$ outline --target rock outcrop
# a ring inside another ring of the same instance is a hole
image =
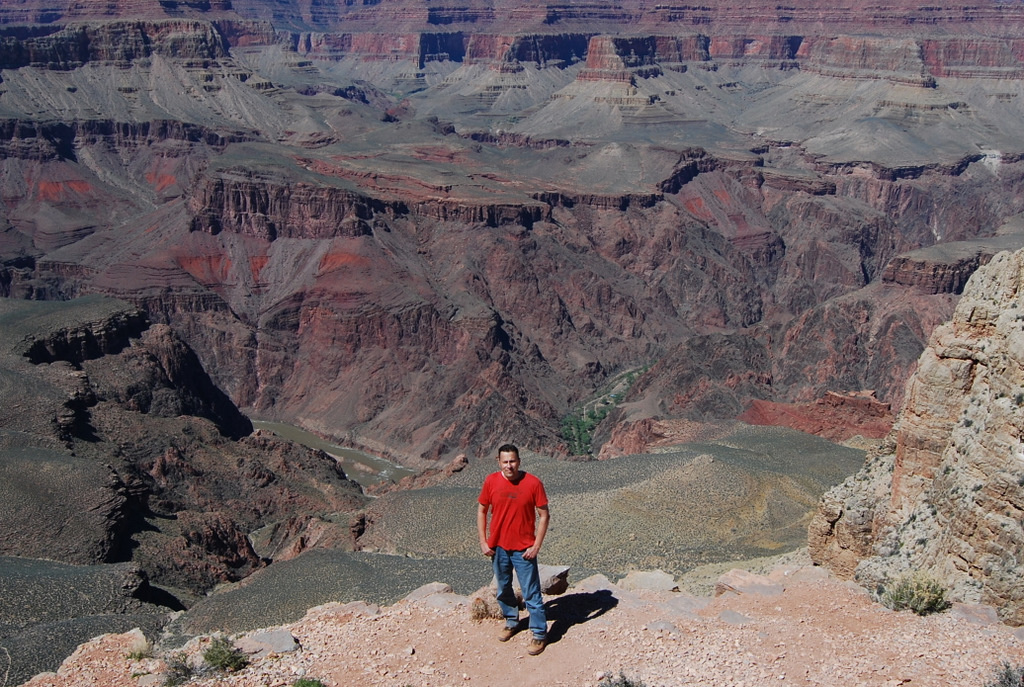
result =
[[[364,501],[359,487],[348,480],[332,458],[253,431],[251,423],[212,382],[193,351],[165,325],[149,325],[141,311],[122,302],[90,297],[63,304],[1,300],[0,385],[9,401],[0,412],[0,445],[2,554],[86,564],[134,561],[155,584],[198,593],[220,582],[236,580],[261,567],[280,549],[294,549],[306,526],[329,514],[358,511]],[[258,555],[247,537],[253,530],[289,519],[293,527],[268,538]],[[354,536],[344,521],[336,545],[353,547]]]
[[[873,457],[859,473],[825,495],[810,531],[810,551],[815,561],[871,587],[884,584],[906,570],[924,570],[941,580],[958,600],[987,603],[997,607],[1001,618],[1016,625],[1024,624],[1024,595],[1019,584],[1018,566],[1024,540],[1021,517],[1024,502],[1024,455],[1021,448],[1024,414],[1024,251],[1000,253],[971,277],[951,321],[935,330],[907,387],[906,400],[888,444]]]
[[[72,25],[36,35],[14,36],[0,36],[0,68],[7,69],[34,67],[46,69],[71,70],[92,62],[103,62],[126,66],[135,60],[161,55],[186,59],[211,60],[227,56],[225,46],[219,34],[209,22],[182,20],[161,21],[118,21]]]

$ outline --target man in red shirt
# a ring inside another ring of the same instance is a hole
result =
[[[512,583],[513,569],[518,577],[525,605],[529,613],[529,627],[533,635],[528,651],[531,656],[541,653],[546,645],[547,625],[538,571],[537,556],[548,528],[549,520],[548,500],[542,483],[537,477],[521,470],[518,448],[511,444],[504,444],[498,450],[499,471],[492,473],[485,479],[478,501],[477,525],[481,549],[484,555],[492,558],[497,587],[497,600],[505,619],[505,628],[499,636],[499,641],[508,641],[519,629],[518,605]],[[486,529],[489,509],[491,513],[489,536]]]

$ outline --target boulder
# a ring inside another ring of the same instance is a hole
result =
[[[623,589],[634,591],[639,590],[665,591],[678,592],[679,588],[673,577],[661,570],[652,571],[631,571],[617,583]]]
[[[235,647],[245,653],[261,658],[273,653],[285,653],[298,650],[300,646],[297,640],[289,631],[282,629],[276,629],[257,632],[240,637],[234,641]]]

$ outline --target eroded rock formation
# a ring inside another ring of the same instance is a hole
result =
[[[220,582],[237,580],[265,564],[280,549],[294,550],[308,526],[331,514],[357,511],[364,501],[360,490],[326,454],[303,449],[265,433],[253,433],[251,423],[209,379],[192,350],[165,325],[149,326],[141,312],[125,303],[90,297],[64,304],[1,300],[2,345],[0,379],[6,402],[0,413],[0,471],[3,475],[0,504],[0,554],[86,564],[134,561],[153,583],[198,593]],[[289,520],[292,526],[264,539],[258,554],[248,539],[254,530]],[[348,522],[340,522],[336,545],[352,547],[354,539]]]
[[[995,605],[1004,621],[1024,625],[1024,593],[1019,582],[1019,561],[1024,542],[1021,516],[1024,504],[1024,452],[1021,448],[1024,414],[1024,252],[1002,252],[972,276],[950,322],[936,328],[907,387],[906,400],[888,444],[872,458],[859,473],[825,495],[810,530],[810,551],[815,561],[868,586],[883,584],[909,570],[926,570],[953,590],[953,598]]]
[[[422,468],[513,436],[534,450],[563,455],[569,451],[558,425],[618,374],[646,369],[593,436],[613,453],[640,444],[652,426],[733,420],[753,402],[808,403],[828,393],[875,389],[881,402],[896,405],[932,326],[947,318],[967,275],[996,251],[985,242],[1024,209],[1020,103],[1005,79],[1018,68],[1017,6],[894,8],[867,18],[850,7],[795,6],[788,8],[589,6],[433,7],[411,0],[383,5],[219,3],[84,3],[58,10],[29,0],[1,8],[0,164],[0,295],[57,300],[94,292],[126,299],[182,336],[233,402],[255,416],[286,421]],[[927,251],[956,241],[977,250]],[[1004,234],[999,249],[1021,239],[1018,231]]]

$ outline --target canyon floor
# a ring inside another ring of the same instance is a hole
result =
[[[764,575],[739,576],[747,583],[717,596],[694,596],[684,592],[626,589],[598,575],[577,582],[564,595],[547,597],[551,641],[541,656],[527,656],[528,630],[503,644],[496,640],[500,620],[471,620],[466,597],[448,593],[415,594],[387,608],[364,603],[330,603],[312,609],[299,621],[279,627],[297,639],[300,649],[257,657],[239,673],[202,675],[190,684],[209,686],[285,686],[305,677],[347,687],[436,687],[454,685],[597,685],[603,676],[623,676],[649,687],[674,685],[733,686],[783,685],[978,686],[990,681],[1001,664],[1024,665],[1024,632],[995,622],[993,608],[960,605],[940,614],[922,616],[886,609],[859,586],[836,579],[796,554]],[[55,673],[40,674],[26,684],[32,687],[129,687],[163,684],[167,667],[164,657],[133,658],[145,644],[139,633],[100,636],[79,648]],[[183,649],[197,662],[209,636],[193,639]],[[254,632],[234,638],[240,646],[264,633]]]

